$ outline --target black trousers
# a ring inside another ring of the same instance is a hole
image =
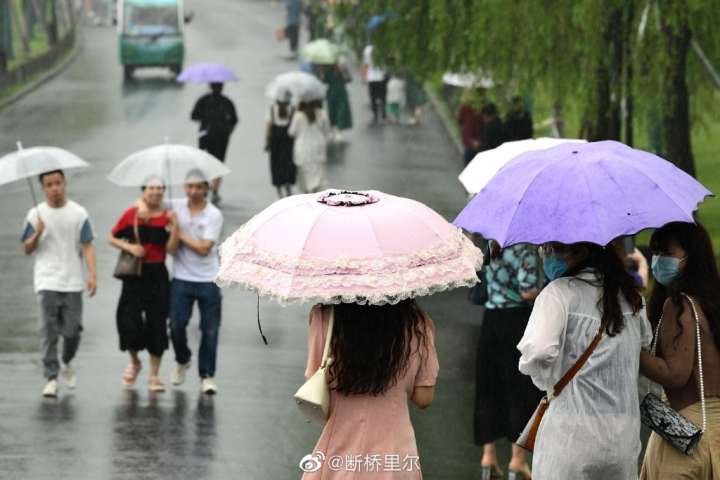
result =
[[[482,445],[504,438],[514,442],[522,431],[543,395],[534,385],[529,376],[522,375],[518,370],[519,352],[516,347],[522,337],[531,312],[531,307],[503,309],[487,309],[482,324],[477,354],[474,435],[476,445]]]
[[[378,121],[380,114],[384,120],[386,116],[387,81],[372,81],[368,83],[370,100],[373,111],[374,120]]]
[[[170,287],[167,269],[163,263],[144,263],[141,278],[123,280],[122,290],[117,309],[116,318],[120,350],[139,351],[147,349],[150,354],[160,357],[168,347],[168,325],[170,294]]]
[[[290,51],[293,53],[297,52],[299,40],[300,24],[292,24],[290,25],[286,25],[285,30],[285,35],[289,42]]]

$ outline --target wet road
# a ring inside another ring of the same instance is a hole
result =
[[[0,152],[13,150],[16,139],[31,145],[58,145],[75,152],[90,162],[93,167],[69,179],[69,195],[89,209],[98,235],[99,293],[85,303],[83,342],[75,364],[80,384],[74,393],[63,389],[58,400],[43,400],[40,395],[43,384],[37,346],[37,309],[32,288],[32,261],[21,254],[18,238],[31,197],[23,184],[0,189],[0,269],[3,273],[0,289],[0,479],[284,479],[299,478],[298,460],[312,449],[320,430],[302,421],[290,397],[303,380],[307,307],[284,307],[262,302],[263,327],[272,344],[263,345],[256,330],[254,295],[238,290],[226,291],[217,376],[220,392],[214,399],[201,396],[197,377],[192,374],[182,388],[151,396],[145,388],[146,372],[141,375],[136,392],[122,390],[119,377],[128,360],[117,348],[114,313],[120,285],[110,276],[117,254],[105,241],[112,223],[139,192],[112,186],[105,178],[113,165],[127,154],[164,140],[195,143],[196,125],[189,121],[189,112],[204,86],[178,87],[164,70],[141,72],[137,81],[124,86],[117,58],[115,30],[107,28],[85,28],[83,50],[74,64],[61,76],[0,113]],[[227,164],[233,169],[223,188],[226,235],[275,199],[263,146],[264,117],[269,106],[263,97],[264,87],[273,76],[296,66],[285,58],[285,44],[275,44],[273,30],[283,22],[284,12],[267,1],[196,0],[187,2],[197,15],[187,30],[187,61],[222,61],[239,73],[241,81],[225,89],[236,104],[242,121],[231,138]],[[461,163],[436,118],[431,115],[419,129],[401,126],[367,127],[370,118],[364,85],[356,80],[350,87],[356,125],[345,148],[335,149],[328,173],[333,186],[358,189],[374,188],[424,201],[451,220],[464,203],[464,194],[456,179]],[[435,404],[426,411],[412,411],[426,479],[465,479],[477,476],[480,450],[472,445],[472,411],[475,361],[474,348],[479,326],[478,311],[466,303],[464,290],[434,296],[421,302],[435,320],[441,369]],[[169,353],[161,372],[167,381],[173,358]],[[198,344],[194,320],[191,329],[191,343]]]

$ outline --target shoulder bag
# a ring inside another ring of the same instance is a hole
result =
[[[703,428],[697,426],[672,408],[658,396],[652,393],[646,395],[640,405],[641,422],[667,441],[675,448],[687,455],[691,455],[695,447],[702,437],[707,425],[702,362],[700,327],[699,317],[693,300],[688,295],[682,294],[690,303],[692,308],[696,326],[697,358],[698,362],[699,384]],[[651,355],[655,355],[662,322],[662,316],[658,323],[651,349]]]
[[[140,277],[142,274],[142,258],[136,256],[124,250],[121,250],[118,259],[113,275],[117,279],[123,280]],[[140,241],[138,225],[138,217],[136,211],[133,222],[134,241],[129,242],[140,244]]]
[[[330,412],[330,390],[327,381],[327,369],[332,361],[329,357],[329,351],[332,337],[334,321],[334,308],[331,307],[328,328],[320,367],[297,391],[294,395],[294,397],[301,412],[305,417],[308,422],[313,422],[321,425],[325,425]]]
[[[522,432],[515,443],[519,446],[531,452],[533,451],[537,435],[542,419],[548,408],[551,401],[557,397],[578,372],[587,361],[597,346],[602,336],[606,326],[606,322],[602,322],[600,328],[590,344],[583,353],[573,365],[555,385],[551,394],[544,396]]]

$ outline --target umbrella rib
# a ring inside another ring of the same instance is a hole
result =
[[[525,187],[521,196],[520,195],[520,200],[516,206],[512,216],[509,221],[505,230],[504,239],[503,243],[501,241],[503,247],[508,246],[504,244],[507,240],[508,233],[513,223],[518,210],[519,205],[527,192],[530,188],[535,182],[539,176],[539,174],[532,178],[532,179]]]
[[[678,208],[682,212],[692,218],[692,212],[687,212],[684,208],[680,206],[674,198],[665,192],[655,180],[646,173],[631,162],[627,162],[631,168],[640,173],[644,177],[648,179],[652,184],[656,186],[658,190],[663,192]],[[698,208],[699,203],[700,203],[709,195],[705,194],[701,200],[697,202],[694,211]],[[709,193],[712,195],[712,192]]]

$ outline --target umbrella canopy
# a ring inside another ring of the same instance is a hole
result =
[[[540,138],[506,142],[496,148],[483,151],[477,154],[461,173],[458,178],[468,193],[475,194],[480,191],[495,174],[514,158],[521,154],[531,151],[547,149],[568,142],[585,143],[586,140],[564,139],[544,137]]]
[[[239,285],[282,303],[296,302],[394,304],[402,300],[457,287],[474,285],[477,281],[476,270],[482,265],[482,254],[463,233],[427,206],[414,200],[390,195],[377,191],[351,192],[328,190],[317,194],[296,195],[277,201],[243,225],[220,246],[221,267],[216,281],[220,286]]]
[[[231,172],[224,164],[208,153],[191,146],[175,144],[166,144],[156,146],[134,153],[120,162],[112,171],[107,178],[112,182],[121,186],[142,186],[151,178],[160,178],[167,185],[177,185],[185,183],[188,173],[195,170],[201,172],[205,179],[210,180],[226,175]]]
[[[463,88],[477,87],[488,88],[492,88],[495,84],[493,80],[487,76],[481,76],[479,77],[471,73],[459,73],[447,72],[442,76],[443,83],[453,86]]]
[[[496,174],[462,211],[454,221],[455,225],[498,241],[502,247],[518,243],[540,244],[551,241],[566,243],[587,242],[605,245],[619,236],[634,234],[646,228],[656,228],[673,221],[693,222],[693,213],[704,198],[713,194],[693,178],[670,163],[653,154],[632,148],[614,140],[588,143],[565,143],[549,149],[529,152],[515,158]]]
[[[320,38],[307,43],[301,50],[301,55],[307,62],[318,64],[334,64],[338,62],[340,55],[340,48],[328,40]]]
[[[301,101],[308,101],[324,99],[328,87],[312,74],[298,71],[291,71],[279,75],[266,87],[266,96],[273,101],[284,98],[286,92],[290,92],[293,102],[297,104]]]
[[[213,63],[196,63],[184,69],[177,78],[177,82],[188,83],[218,83],[233,82],[238,80],[235,74],[228,68],[221,64]]]
[[[89,167],[89,164],[76,155],[62,148],[42,146],[25,149],[18,143],[19,150],[0,157],[0,185],[32,177],[55,170],[66,170]]]

